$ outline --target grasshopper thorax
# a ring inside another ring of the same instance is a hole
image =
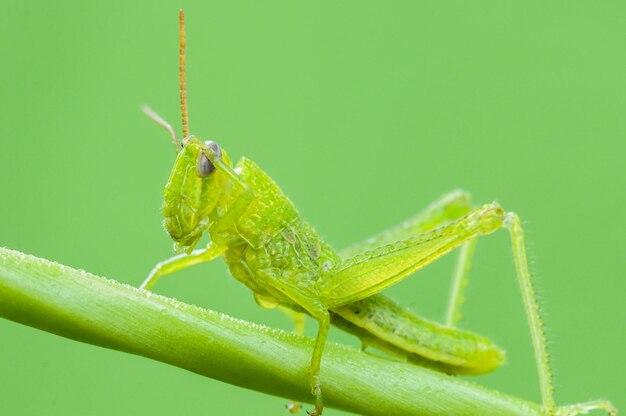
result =
[[[193,136],[189,136],[183,140],[182,148],[178,154],[164,191],[163,211],[165,228],[175,243],[175,250],[180,253],[191,251],[209,225],[209,216],[215,207],[222,193],[223,188],[229,179],[223,168],[230,168],[232,164],[226,152],[221,150],[215,142],[205,142]]]

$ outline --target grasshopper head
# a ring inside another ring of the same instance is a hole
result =
[[[193,136],[189,136],[183,141],[182,148],[179,152],[164,191],[163,215],[165,228],[175,243],[175,249],[177,253],[190,253],[209,224],[209,215],[215,207],[220,197],[223,188],[229,177],[220,167],[232,165],[226,153],[220,149],[217,143],[209,141],[204,142]]]
[[[165,228],[175,242],[174,247],[177,253],[190,253],[199,240],[202,234],[209,226],[209,216],[217,205],[225,185],[236,175],[232,168],[232,164],[226,153],[221,150],[217,143],[210,141],[205,142],[189,134],[189,124],[187,108],[186,76],[185,69],[185,50],[186,46],[184,16],[182,9],[179,14],[179,38],[180,42],[179,61],[180,96],[183,139],[181,144],[173,128],[164,120],[148,107],[144,106],[143,110],[150,118],[169,132],[177,151],[177,157],[164,191],[163,211]]]

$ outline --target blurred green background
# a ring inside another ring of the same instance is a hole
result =
[[[498,201],[524,219],[532,264],[544,306],[556,378],[556,397],[559,404],[608,397],[625,411],[626,267],[624,206],[626,202],[626,5],[622,2],[503,2],[329,1],[161,2],[30,2],[5,4],[0,19],[0,138],[0,244],[138,286],[154,263],[171,255],[172,244],[161,227],[161,193],[175,155],[168,136],[138,111],[145,102],[179,128],[177,77],[177,11],[183,6],[187,13],[189,106],[192,133],[219,142],[235,159],[245,155],[257,162],[274,178],[307,218],[338,249],[405,219],[442,194],[459,186],[472,192],[477,202]],[[0,413],[14,415],[282,414],[285,400],[233,387],[146,359],[81,344],[2,320],[0,324]],[[474,381],[531,400],[538,400],[536,373],[506,233],[501,232],[480,240],[462,325],[490,337],[509,352],[507,365]],[[278,312],[258,309],[249,291],[231,278],[220,260],[165,278],[155,291],[241,318],[290,330],[290,323]],[[390,295],[422,315],[442,319],[454,260],[451,256],[388,290]],[[331,338],[357,346],[357,340],[335,331]]]

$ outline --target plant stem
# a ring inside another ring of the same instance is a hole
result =
[[[79,341],[135,354],[174,365],[205,376],[250,389],[290,399],[308,402],[312,401],[307,380],[307,371],[313,347],[312,339],[240,320],[148,292],[79,270],[4,248],[0,248],[0,316],[27,325]],[[416,366],[375,357],[352,348],[329,342],[325,349],[321,370],[324,398],[327,406],[366,415],[545,415],[538,405],[449,376]]]

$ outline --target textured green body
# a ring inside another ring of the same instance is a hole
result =
[[[339,258],[326,243],[321,240],[314,229],[302,220],[293,205],[270,178],[252,161],[242,158],[237,165],[236,170],[242,180],[254,191],[254,195],[250,201],[241,200],[241,191],[235,187],[227,188],[211,217],[209,231],[212,241],[219,245],[229,246],[224,256],[233,276],[245,284],[268,301],[301,310],[293,300],[284,294],[283,288],[288,286],[296,289],[304,296],[318,297],[316,284],[325,270],[338,263]],[[240,215],[229,217],[228,213],[238,209],[243,211]],[[283,283],[283,287],[275,284],[277,280]]]
[[[260,305],[266,307],[282,305],[299,312],[307,312],[330,309],[332,324],[359,337],[366,346],[372,346],[413,362],[453,374],[479,374],[493,370],[503,362],[504,353],[488,340],[469,332],[447,327],[425,320],[402,308],[383,295],[379,294],[341,305],[336,305],[330,296],[324,296],[320,287],[345,261],[320,238],[314,228],[303,220],[292,203],[267,174],[249,159],[242,158],[233,171],[241,182],[238,186],[219,170],[209,179],[195,175],[195,161],[204,144],[199,139],[189,138],[184,149],[180,153],[165,191],[164,213],[166,227],[175,241],[178,250],[190,252],[202,232],[207,229],[211,237],[211,244],[226,248],[223,254],[232,275],[251,289]],[[228,156],[224,153],[221,159],[230,166]],[[186,231],[179,235],[177,230],[182,229]]]

